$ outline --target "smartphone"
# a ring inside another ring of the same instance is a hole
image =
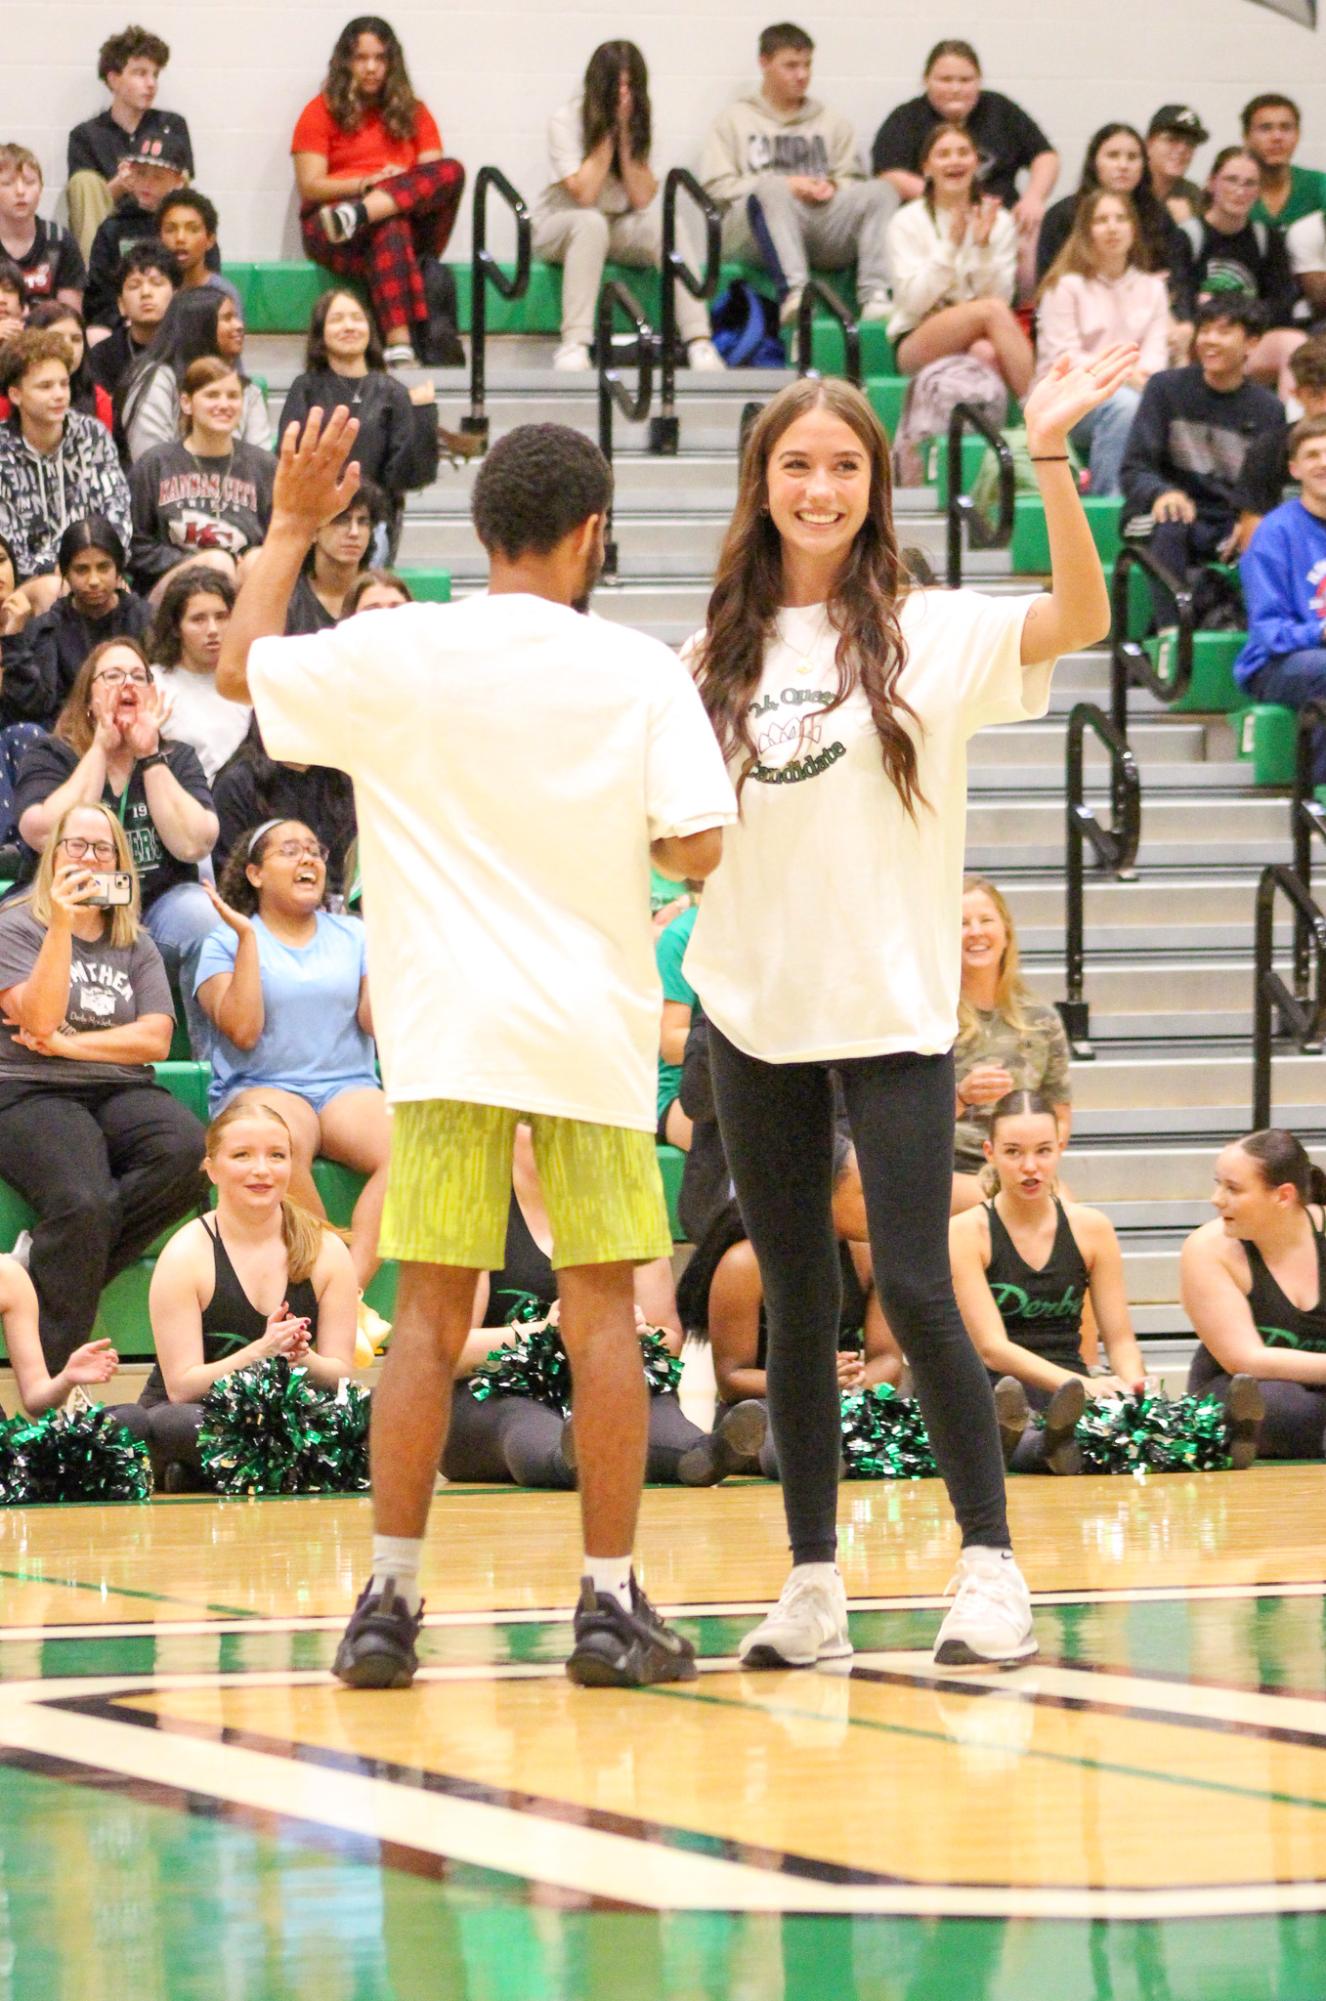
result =
[[[96,892],[85,900],[90,907],[110,908],[128,906],[132,900],[132,876],[127,872],[93,872],[91,878]]]

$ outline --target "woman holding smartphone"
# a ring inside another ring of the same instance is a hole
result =
[[[0,1175],[36,1210],[28,1261],[39,1304],[41,1342],[49,1372],[57,1377],[90,1339],[103,1286],[138,1258],[157,1235],[201,1203],[203,1131],[198,1120],[157,1083],[150,1066],[168,1053],[175,1015],[161,954],[140,922],[137,877],[124,828],[105,804],[75,804],[58,818],[44,847],[30,894],[0,911]]]

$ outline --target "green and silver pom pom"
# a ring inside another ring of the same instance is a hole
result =
[[[94,1502],[147,1501],[153,1490],[153,1475],[146,1445],[123,1426],[104,1405],[85,1409],[52,1411],[32,1420],[19,1416],[0,1426],[0,1502],[17,1505],[63,1502]]]
[[[1090,1400],[1074,1432],[1081,1450],[1083,1473],[1191,1472],[1228,1469],[1231,1465],[1230,1426],[1223,1404],[1213,1395],[1170,1398],[1161,1393]]]
[[[278,1355],[217,1381],[204,1399],[199,1451],[208,1482],[221,1494],[270,1496],[363,1491],[368,1487],[368,1391],[346,1382],[333,1393],[313,1385],[306,1370]]]
[[[877,1384],[841,1397],[843,1478],[854,1480],[880,1479],[915,1480],[932,1476],[938,1471],[918,1402],[901,1396],[890,1384]]]
[[[572,1394],[571,1372],[556,1322],[542,1314],[538,1319],[523,1321],[514,1316],[508,1325],[520,1327],[515,1343],[495,1349],[470,1378],[470,1391],[476,1402],[495,1397],[521,1397],[540,1403],[564,1417],[570,1414]],[[671,1352],[661,1331],[647,1326],[639,1335],[646,1384],[652,1396],[676,1389],[682,1375],[682,1359]]]

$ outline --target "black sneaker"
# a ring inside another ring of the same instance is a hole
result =
[[[359,1598],[333,1662],[333,1673],[349,1687],[377,1689],[410,1687],[418,1665],[415,1644],[422,1626],[423,1604],[412,1614],[396,1591],[394,1580],[388,1579],[381,1593],[375,1593],[371,1580]]]
[[[759,1454],[767,1436],[768,1422],[766,1406],[759,1399],[746,1399],[728,1408],[714,1430],[681,1455],[677,1463],[677,1478],[680,1483],[689,1486],[704,1486],[718,1483],[730,1474],[758,1469]]]
[[[1082,1470],[1082,1453],[1073,1434],[1086,1406],[1086,1392],[1083,1379],[1074,1375],[1055,1391],[1045,1412],[1044,1451],[1045,1462],[1053,1473],[1061,1475],[1079,1475]]]
[[[1231,1470],[1245,1470],[1253,1464],[1257,1456],[1260,1428],[1265,1412],[1264,1400],[1258,1381],[1248,1373],[1237,1373],[1231,1377],[1224,1399],[1230,1430]]]
[[[1024,1387],[1019,1380],[1009,1374],[998,1379],[994,1387],[994,1399],[1002,1453],[1005,1467],[1009,1468],[1029,1422],[1031,1413]]]
[[[596,1593],[590,1578],[582,1578],[580,1599],[574,1617],[574,1647],[565,1667],[569,1678],[581,1686],[636,1687],[698,1678],[693,1645],[670,1629],[655,1611],[631,1575],[632,1610],[628,1612],[612,1593]]]

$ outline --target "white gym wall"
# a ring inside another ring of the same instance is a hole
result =
[[[817,39],[815,92],[843,107],[856,123],[863,151],[886,110],[916,90],[924,52],[941,35],[965,35],[979,48],[989,84],[1018,98],[1043,126],[1063,156],[1062,190],[1074,185],[1085,142],[1096,125],[1120,117],[1142,126],[1162,102],[1192,102],[1214,135],[1211,148],[1238,137],[1237,108],[1258,90],[1279,88],[1300,99],[1305,109],[1304,163],[1326,167],[1323,49],[1318,33],[1253,0],[1109,0],[1107,5],[1026,0],[956,0],[934,10],[892,0],[824,0],[809,12],[795,0],[786,11]],[[283,0],[269,6],[129,0],[120,5],[4,0],[0,92],[0,139],[27,143],[44,162],[48,213],[54,212],[64,173],[66,131],[106,101],[95,74],[95,52],[105,35],[137,18],[164,36],[173,50],[159,102],[186,115],[194,137],[199,183],[221,209],[223,252],[236,260],[299,254],[287,153],[295,115],[320,84],[331,44],[353,7]],[[555,0],[468,7],[400,0],[384,10],[402,38],[415,84],[440,120],[445,146],[471,170],[494,160],[532,201],[545,177],[544,121],[575,85],[596,43],[627,34],[642,46],[652,76],[656,164],[692,163],[707,124],[732,93],[755,79],[755,36],[782,6],[729,0],[719,7],[667,0],[569,6]],[[453,254],[469,245],[467,218],[453,240]]]

